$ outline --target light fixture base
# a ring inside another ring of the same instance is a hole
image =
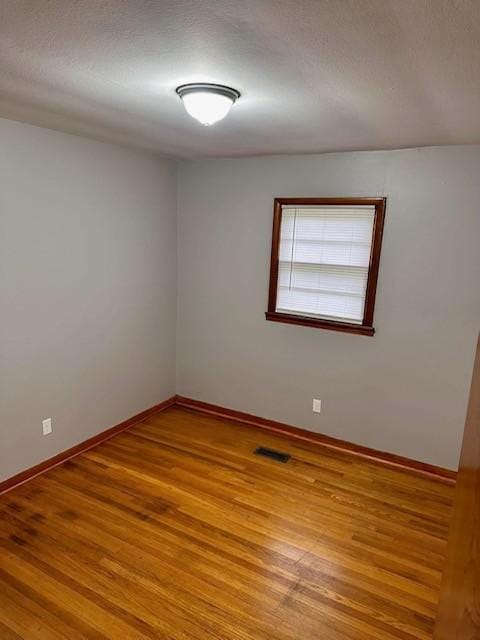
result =
[[[191,83],[181,85],[176,88],[176,92],[179,97],[182,98],[186,95],[198,92],[210,92],[230,98],[233,103],[240,98],[241,95],[239,91],[229,86],[211,83]]]

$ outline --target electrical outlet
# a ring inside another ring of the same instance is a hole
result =
[[[312,411],[316,413],[321,413],[321,407],[322,401],[319,399],[313,399],[313,404]]]
[[[47,418],[42,421],[43,435],[47,435],[52,433],[52,420],[51,418]]]

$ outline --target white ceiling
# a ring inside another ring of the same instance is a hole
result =
[[[0,116],[158,151],[171,156],[246,155],[273,153],[305,153],[352,149],[370,149],[480,142],[480,0],[7,0],[0,4]],[[232,85],[243,93],[225,121],[206,129],[187,116],[174,90],[177,84],[206,81]]]

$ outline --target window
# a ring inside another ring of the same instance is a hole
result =
[[[369,335],[374,335],[373,316],[386,198],[276,198],[274,204],[274,213],[269,298],[267,320]]]

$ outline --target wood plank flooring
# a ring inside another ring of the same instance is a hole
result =
[[[431,640],[452,505],[453,487],[368,463],[353,457],[173,407],[67,463],[0,497],[0,639],[5,640],[111,639],[132,640],[394,640]],[[292,454],[287,465],[261,458],[251,453],[260,444]]]

